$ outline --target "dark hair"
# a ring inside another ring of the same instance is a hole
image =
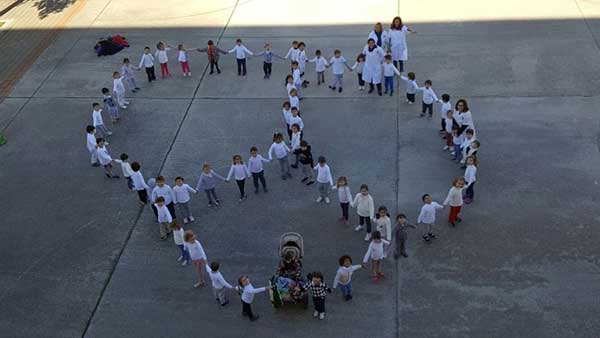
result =
[[[100,106],[100,104],[96,102],[95,101],[92,105],[93,108],[95,108],[99,106]]]
[[[424,194],[423,196],[422,194],[422,199],[424,202],[425,198],[430,197],[430,195],[428,194]]]
[[[369,189],[367,184],[362,184],[360,187],[359,191],[363,190],[364,189],[368,191]]]
[[[303,139],[300,143],[301,148],[302,147],[306,147],[308,146],[308,142],[304,140]]]
[[[481,147],[479,146],[481,145],[479,140],[476,140],[471,143],[473,144],[477,144],[477,147]]]
[[[409,72],[408,71],[407,76],[410,80],[415,80],[416,78],[416,76],[414,72]]]
[[[220,263],[216,261],[214,261],[210,263],[209,268],[210,266],[211,271],[215,272],[218,271],[219,267],[220,267]]]
[[[105,141],[105,139],[101,137],[97,138],[96,139],[96,144],[100,144],[100,143]]]
[[[145,46],[144,49],[144,50],[148,49],[149,51],[150,47],[149,46]]]
[[[466,134],[470,134],[473,135],[474,133],[473,129],[469,129],[471,128],[467,129],[465,132]]]
[[[345,261],[345,260],[349,260],[351,264],[352,262],[352,260],[350,256],[348,255],[344,255],[339,258],[339,265],[342,266],[343,266],[343,265]]]
[[[300,131],[300,127],[299,124],[295,123],[293,124],[292,124],[291,128],[295,128],[293,127],[297,128],[298,131]]]
[[[175,181],[179,180],[184,181],[184,178],[181,176],[177,176],[175,179]]]
[[[164,197],[162,196],[158,196],[155,201],[157,203],[162,203],[160,202],[164,203],[165,201]]]
[[[447,102],[450,101],[450,95],[445,93],[443,95],[442,93],[442,97],[441,95],[443,101]]]
[[[172,229],[180,229],[181,227],[180,223],[175,219],[176,220],[173,220],[169,226]]]
[[[93,132],[96,128],[94,126],[90,125],[86,126],[86,132],[89,133]]]
[[[359,62],[361,58],[364,60],[365,60],[366,56],[362,53],[361,53],[357,55],[356,61]]]
[[[318,159],[318,163],[326,163],[326,158],[323,156],[319,156]]]
[[[130,62],[129,58],[124,58],[123,60],[123,64],[124,63]]]
[[[306,46],[304,42],[299,42],[298,45],[298,47],[302,46]]]
[[[102,88],[101,90],[103,94],[105,94],[109,93],[109,89],[107,88]]]
[[[294,107],[291,107],[291,111],[295,111],[294,110],[298,111],[298,108],[296,106],[292,106]]]
[[[277,132],[276,131],[273,135],[273,141],[275,142],[279,140],[283,140],[283,135],[281,133]]]
[[[334,49],[334,54],[341,54],[341,50],[337,49],[335,51]]]
[[[291,64],[294,65],[298,66],[299,65],[297,61],[292,61]]]
[[[298,42],[299,41],[295,40],[293,42],[292,40],[292,45],[296,44],[297,46]]]
[[[250,152],[257,151],[258,151],[258,148],[256,146],[252,146],[250,149]]]
[[[214,44],[213,40],[208,40],[207,45],[214,45]]]
[[[397,17],[394,17],[390,26],[391,29],[401,29],[403,27],[403,23],[401,18],[399,16],[395,16]],[[394,25],[394,22],[398,19],[400,22],[399,27]]]
[[[237,155],[233,155],[232,158],[232,163],[235,163],[236,160],[239,159],[241,165],[242,163],[243,165],[243,160],[241,156],[242,155],[235,154]]]
[[[284,102],[282,106],[283,107],[290,106],[291,108],[291,105],[289,101],[284,101]]]
[[[389,54],[386,54],[384,58],[386,59],[384,60],[391,60],[392,58],[393,57]]]
[[[458,106],[461,102],[464,106],[464,112],[469,111],[469,108],[466,100],[464,99],[460,99],[456,102],[455,107],[455,109],[458,110]]]
[[[373,42],[375,43],[375,40],[373,38],[369,38],[367,41],[368,43],[372,41]]]
[[[321,272],[317,271],[313,272],[311,274],[312,279],[313,278],[317,278],[321,280],[322,282],[324,279],[323,274]]]
[[[315,52],[316,55],[320,55],[321,54],[321,50],[317,49]]]
[[[126,153],[122,153],[120,156],[120,158],[122,161],[126,161],[129,157]]]
[[[135,172],[139,171],[141,167],[140,163],[136,162],[132,162],[134,163],[131,163],[131,167],[134,172]]]
[[[240,42],[241,44],[242,40],[243,39],[240,38],[236,39],[236,43],[239,42]]]
[[[374,231],[372,235],[372,239],[377,240],[382,238],[381,236],[381,232],[379,231]]]
[[[376,219],[379,219],[380,217],[379,213],[382,211],[385,211],[386,216],[389,217],[390,217],[390,215],[386,207],[384,206],[380,206],[378,209],[376,216],[375,214]]]
[[[431,86],[432,85],[432,81],[428,79],[424,81],[425,85],[430,85]]]
[[[156,177],[155,180],[156,182],[161,181],[163,181],[164,183],[165,179],[162,175],[160,175]]]
[[[293,75],[289,74],[285,77],[285,84],[287,87],[288,80],[291,79],[293,80]]]
[[[402,213],[401,213],[396,216],[396,220],[403,218],[406,219],[406,215]]]
[[[162,42],[158,42],[156,45],[156,48],[158,49],[162,48],[160,47],[165,45],[162,43]]]

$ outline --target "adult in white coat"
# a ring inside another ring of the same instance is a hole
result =
[[[403,24],[402,19],[398,16],[393,19],[388,35],[390,40],[389,47],[391,52],[393,64],[398,68],[400,72],[404,72],[404,62],[408,60],[408,52],[406,40],[406,36],[409,32],[412,33],[417,33],[411,29],[407,26]]]
[[[369,33],[368,39],[372,39],[374,40],[376,45],[380,47],[385,51],[387,51],[389,47],[389,39],[388,32],[384,30],[382,24],[378,22],[374,25],[374,30]]]
[[[363,53],[365,56],[365,61],[362,76],[363,81],[369,83],[370,88],[369,93],[373,92],[375,86],[377,87],[378,95],[381,96],[382,94],[382,63],[384,60],[385,53],[383,49],[377,45],[374,39],[370,38],[367,45],[364,48]]]

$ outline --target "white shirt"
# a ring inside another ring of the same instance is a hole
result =
[[[148,185],[147,185],[143,176],[141,172],[140,171],[134,172],[136,171],[132,171],[131,178],[133,182],[134,189],[137,191],[147,189],[149,189]]]
[[[171,48],[166,48],[163,50],[157,50],[155,54],[156,57],[159,63],[166,63],[168,62],[168,58],[167,51],[171,50],[169,49]]]
[[[361,268],[363,266],[359,265],[353,265],[349,267],[341,266],[340,266],[337,271],[336,275],[333,282],[333,286],[331,286],[335,289],[336,288],[338,284],[346,285],[351,282],[351,279],[353,272]]]
[[[299,112],[300,108],[300,101],[298,96],[290,96],[289,99],[291,107],[296,107],[298,110]]]
[[[391,63],[384,62],[383,65],[383,72],[385,77],[393,77],[394,75],[395,74],[399,76],[400,76],[400,73],[398,69]]]
[[[304,71],[306,64],[307,59],[306,54],[304,50],[300,50],[302,51],[299,51],[297,60],[298,64],[298,68],[300,71]]]
[[[298,124],[301,132],[304,128],[304,126],[303,121],[301,117],[297,115],[296,116],[290,115],[286,122],[290,127],[290,129],[293,124]]]
[[[187,52],[184,50],[179,50],[178,53],[178,61],[181,62],[186,62],[187,60]]]
[[[116,79],[113,79],[113,91],[119,93],[123,93],[125,92],[125,88],[122,81],[124,77],[120,77]]]
[[[295,68],[293,72],[293,80],[295,85],[297,86],[302,84],[303,82],[303,80],[301,78],[301,73],[300,68]]]
[[[184,245],[184,230],[182,227],[179,229],[173,229],[173,235],[174,243],[177,245]]]
[[[440,113],[440,117],[444,119],[447,117],[447,112],[450,110],[452,110],[451,102],[450,101],[446,102],[439,100],[440,104],[441,102]]]
[[[408,77],[404,76],[400,76],[400,78],[406,82],[406,92],[409,94],[415,94],[417,89],[419,87],[415,80],[410,80]]]
[[[139,65],[140,69],[142,67],[149,68],[154,66],[154,58],[152,54],[148,53],[149,54],[144,53],[141,58]]]
[[[291,109],[283,109],[283,115],[286,122],[288,125],[289,117],[291,117],[292,116]]]
[[[198,260],[202,259],[207,260],[207,257],[204,250],[202,246],[198,240],[196,240],[192,243],[185,242],[185,246],[190,254],[190,258],[193,260]]]
[[[382,240],[378,243],[372,240],[369,245],[368,249],[363,259],[363,263],[368,263],[369,259],[376,260],[380,260],[384,258],[385,258],[384,248],[384,244],[389,244],[388,240],[380,239]]]
[[[389,216],[384,216],[386,217],[382,217],[375,219],[375,227],[377,231],[380,231],[382,238],[388,240],[386,241],[391,241],[392,234],[391,229],[391,222]]]
[[[173,187],[174,201],[176,203],[187,203],[190,199],[190,192],[195,193],[197,193],[197,191],[187,184],[186,185],[185,183],[180,186],[176,185]]]
[[[313,169],[317,171],[317,182],[322,183],[328,183],[333,186],[333,182],[331,173],[330,168],[327,164],[321,165],[322,164],[317,164]]]
[[[445,123],[445,131],[450,134],[452,134],[453,124],[454,118],[452,118],[444,117]]]
[[[466,148],[470,146],[472,142],[474,142],[476,140],[475,136],[472,136],[470,139],[465,136],[465,137],[460,147],[465,151],[466,151]]]
[[[374,203],[372,198],[369,194],[365,196],[361,193],[356,194],[354,199],[351,203],[352,206],[357,208],[357,212],[359,216],[366,217],[374,218]]]
[[[152,201],[156,201],[157,197],[161,196],[165,199],[164,203],[165,205],[169,205],[175,199],[174,194],[172,189],[169,185],[165,184],[164,183],[163,187],[158,186],[157,184],[152,191],[151,196]]]
[[[463,204],[463,196],[462,191],[467,187],[459,188],[454,186],[452,187],[451,187],[447,196],[444,202],[443,203],[444,205],[457,206],[462,206]]]
[[[465,136],[463,132],[462,134],[458,135],[459,136],[453,135],[453,143],[454,145],[458,145],[460,146],[463,142],[465,138]]]
[[[285,57],[286,60],[288,57],[293,61],[297,61],[298,59],[299,49],[297,48],[291,47]]]
[[[297,89],[295,85],[293,84],[295,83],[288,83],[286,86],[287,93],[291,100],[291,98],[290,93],[292,89]]]
[[[314,57],[314,58],[309,60],[309,62],[314,63],[315,63],[316,68],[316,72],[324,72],[326,68],[328,65],[328,63],[324,57],[320,56],[318,57]]]
[[[377,33],[376,35],[375,31],[371,31],[368,37],[368,39],[371,39],[372,38],[375,42],[376,45],[384,50],[384,51],[387,50],[388,42],[389,44],[389,39],[388,32],[384,30],[384,31],[381,32],[381,46],[380,46],[376,43],[378,42]]]
[[[364,61],[359,62],[357,61],[351,68],[352,70],[358,72],[356,73],[361,74],[363,71],[364,65]]]
[[[263,171],[264,170],[263,163],[264,162],[269,162],[269,160],[264,158],[259,154],[255,155],[257,156],[250,156],[247,163],[247,167],[249,172],[252,173],[259,173]]]
[[[339,202],[342,203],[350,203],[352,202],[352,198],[350,189],[347,185],[339,187],[337,185],[332,189],[337,189]]]
[[[281,159],[287,156],[290,151],[286,144],[284,142],[276,143],[274,142],[271,146],[268,152],[269,160],[272,160],[273,156],[273,152],[274,154],[277,159]]]
[[[468,184],[467,183],[467,187],[469,186],[476,181],[476,173],[477,169],[475,165],[467,165],[464,175],[465,180]]]
[[[444,207],[434,201],[433,201],[429,204],[424,204],[417,219],[417,223],[435,224],[436,215],[436,211],[437,209],[441,209]]]
[[[94,134],[92,133],[87,133],[86,140],[86,146],[87,148],[90,152],[95,151],[96,147],[96,138]]]
[[[101,113],[102,111],[102,109],[98,109],[100,110],[93,110],[92,114],[93,122],[93,126],[96,127],[100,125],[103,125],[103,121]]]
[[[250,304],[253,302],[255,294],[267,291],[265,287],[258,288],[254,288],[252,284],[248,283],[243,289],[242,293],[241,298],[244,302]]]
[[[462,125],[466,125],[470,126],[466,129],[473,129],[475,136],[475,128],[471,113],[472,112],[468,111],[467,112],[461,113],[456,114],[457,118],[457,123],[458,121],[462,127]]]
[[[112,162],[112,159],[105,145],[104,147],[100,148],[101,147],[97,148],[97,154],[99,161],[101,165],[106,165]]]
[[[427,104],[431,104],[435,101],[439,101],[435,93],[431,87],[427,88],[428,87],[419,87],[418,90],[422,91],[423,95],[422,99],[423,103]]]
[[[212,287],[219,290],[225,288],[226,288],[230,289],[234,287],[227,282],[219,271],[213,272],[209,265],[205,265],[208,275],[212,283]]]
[[[229,49],[229,53],[233,53],[234,51],[236,54],[236,58],[239,59],[245,59],[246,57],[246,53],[250,55],[252,55],[254,54],[243,45],[238,45],[236,44],[230,51]]]
[[[300,149],[300,145],[301,139],[300,141],[301,136],[301,132],[299,131],[297,132],[293,132],[292,134],[291,143],[291,147],[292,151],[295,150]]]
[[[249,177],[251,176],[246,166],[242,164],[232,164],[231,166],[228,174],[226,180],[229,181],[233,175],[236,180],[244,180]]]
[[[346,60],[343,56],[337,57],[336,58],[335,56],[331,58],[329,63],[332,67],[332,73],[336,75],[342,75],[344,72],[344,67],[346,64]]]
[[[172,215],[164,203],[162,206],[157,205],[159,204],[154,204],[157,210],[158,218],[158,222],[164,223],[165,222],[170,223],[174,220],[172,220]]]
[[[127,178],[131,177],[131,176],[133,173],[133,171],[129,162],[126,162],[119,159],[117,159],[113,160],[121,165],[121,167],[123,176]]]

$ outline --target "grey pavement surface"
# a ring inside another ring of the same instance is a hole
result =
[[[240,35],[252,51],[271,40],[275,51],[284,54],[293,38],[305,39],[309,56],[317,49],[341,48],[350,61],[360,48],[371,26],[363,24],[319,27],[244,27],[234,14],[226,27],[231,11],[217,15],[221,27],[120,28],[133,47],[113,56],[97,59],[90,48],[96,38],[115,31],[106,27],[66,30],[38,60],[0,107],[0,123],[10,142],[0,148],[0,180],[4,182],[0,202],[4,209],[0,272],[0,337],[240,337],[309,337],[596,337],[600,329],[596,319],[600,313],[600,279],[597,206],[600,128],[596,111],[600,53],[592,39],[599,22],[592,20],[420,23],[411,25],[420,32],[410,37],[411,58],[407,68],[417,73],[418,80],[432,79],[436,93],[468,98],[482,144],[475,203],[464,208],[464,222],[454,230],[445,226],[446,211],[438,214],[438,238],[431,246],[420,243],[417,232],[410,233],[409,259],[385,265],[390,279],[373,286],[364,270],[356,274],[354,300],[347,304],[335,293],[327,299],[328,317],[324,322],[312,319],[310,310],[272,308],[265,295],[258,296],[254,308],[263,317],[255,324],[242,320],[237,295],[225,310],[214,303],[209,289],[193,290],[194,269],[176,265],[177,252],[172,241],[160,242],[150,208],[141,209],[123,180],[107,181],[98,168],[89,168],[83,130],[101,87],[110,86],[109,74],[125,56],[137,61],[141,47],[160,40],[197,46],[223,32],[222,46],[226,48]],[[208,160],[220,174],[226,174],[232,154],[247,156],[250,145],[257,145],[265,155],[273,131],[282,129],[281,106],[287,62],[276,62],[272,80],[262,80],[261,59],[250,58],[248,78],[237,78],[231,55],[221,58],[223,75],[205,75],[206,55],[191,55],[192,78],[181,78],[177,62],[171,62],[172,78],[147,85],[141,72],[137,76],[143,90],[130,96],[132,104],[115,130],[109,148],[114,157],[123,152],[142,163],[146,178],[162,173],[170,183],[179,174],[195,185],[201,164]],[[361,183],[369,184],[377,205],[407,213],[413,221],[420,207],[420,194],[429,193],[441,203],[460,169],[449,161],[437,133],[438,121],[418,118],[418,106],[406,106],[398,96],[377,98],[356,90],[355,73],[347,74],[344,94],[337,94],[311,84],[301,105],[306,126],[305,138],[313,144],[314,154],[328,157],[334,176],[348,175],[353,194]],[[225,277],[232,283],[241,272],[250,275],[256,286],[262,285],[275,269],[278,236],[289,229],[303,233],[306,245],[305,271],[322,270],[331,284],[338,256],[349,252],[358,262],[367,248],[360,235],[337,223],[338,205],[315,205],[316,191],[295,181],[280,181],[275,163],[266,168],[270,194],[251,195],[243,204],[237,204],[237,189],[233,183],[218,186],[224,205],[218,210],[207,209],[203,194],[192,196],[196,222],[188,228],[197,231],[210,259],[219,259]],[[308,65],[308,79],[314,81],[314,68]]]

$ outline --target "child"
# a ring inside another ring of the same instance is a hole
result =
[[[292,63],[293,62],[298,60],[299,49],[298,48],[298,41],[294,41],[292,42],[292,46],[289,50],[285,57],[285,59],[291,58],[290,59],[290,68]]]
[[[227,52],[231,53],[235,52],[236,54],[238,76],[246,76],[246,54],[253,55],[255,55],[243,45],[241,39],[237,39],[236,44],[232,49]]]
[[[157,50],[155,56],[158,61],[160,65],[161,71],[161,78],[165,78],[168,76],[170,76],[168,68],[168,57],[167,52],[172,48],[165,46],[164,42],[160,42],[156,44]]]
[[[423,117],[428,111],[429,115],[428,118],[432,118],[433,108],[433,102],[438,101],[438,99],[435,93],[432,88],[432,81],[427,79],[424,83],[424,87],[419,87],[416,89],[422,91],[422,112],[420,116]]]
[[[246,178],[250,178],[250,173],[248,169],[244,164],[241,155],[234,155],[232,159],[232,164],[229,172],[227,176],[226,181],[230,180],[233,175],[235,179],[240,193],[239,203],[246,199],[245,188],[245,184]]]
[[[284,101],[282,108],[283,116],[286,123],[286,127],[285,130],[287,131],[290,141],[291,139],[291,125],[287,124],[289,119],[292,115],[291,110],[291,106],[289,101]]]
[[[187,58],[187,49],[185,49],[183,44],[178,44],[178,60],[180,63],[182,70],[183,75],[184,77],[189,76],[191,76],[191,72]]]
[[[453,144],[453,131],[455,128],[458,132],[458,125],[454,119],[453,114],[453,110],[449,109],[446,113],[445,117],[442,124],[444,129],[444,133],[445,143],[444,150],[452,150]]]
[[[400,76],[400,78],[406,82],[406,95],[407,101],[405,101],[409,104],[413,104],[415,101],[416,91],[418,87],[418,85],[416,82],[416,76],[414,72],[409,72],[408,71],[407,76]]]
[[[120,121],[120,116],[118,110],[114,101],[110,93],[108,88],[102,88],[103,100],[104,106],[106,110],[108,110],[109,114],[112,123],[116,123]]]
[[[320,196],[317,198],[316,202],[319,203],[324,200],[326,204],[330,204],[329,193],[329,189],[334,186],[330,169],[326,162],[326,158],[321,155],[318,159],[318,164],[313,168],[317,173],[317,185]]]
[[[174,219],[176,216],[173,200],[175,199],[174,193],[172,189],[169,185],[165,184],[165,180],[163,176],[158,176],[155,180],[156,185],[153,189],[151,193],[151,200],[155,202],[157,198],[163,196],[165,204],[171,214]],[[154,214],[158,217],[157,210],[153,208]]]
[[[271,162],[267,159],[258,154],[258,149],[255,145],[250,148],[250,153],[251,155],[248,161],[247,167],[253,179],[253,183],[255,190],[255,194],[259,194],[259,180],[262,185],[264,194],[268,192],[268,191],[264,174],[263,162]]]
[[[301,133],[299,124],[295,123],[292,126],[291,148],[291,152],[295,155],[295,160],[294,164],[291,165],[292,168],[297,169],[299,163],[300,151]]]
[[[257,56],[263,56],[264,58],[263,65],[264,79],[269,79],[271,75],[272,71],[272,67],[273,57],[276,57],[280,59],[284,59],[282,57],[276,54],[271,51],[271,44],[267,42],[264,46],[264,50],[256,55]]]
[[[311,150],[311,146],[306,141],[302,140],[300,144],[299,160],[302,166],[302,173],[304,176],[302,180],[307,186],[314,184],[314,178],[313,170],[314,164]]]
[[[417,219],[417,224],[421,224],[423,228],[423,235],[422,237],[425,242],[428,242],[436,237],[433,232],[433,228],[435,224],[436,214],[436,209],[442,209],[443,206],[433,201],[429,194],[424,194],[422,197],[423,205]]]
[[[135,76],[133,72],[133,70],[139,71],[141,69],[130,64],[130,60],[128,58],[124,58],[123,63],[120,69],[121,73],[127,82],[130,88],[130,90],[134,93],[141,89],[137,86],[135,79]]]
[[[290,99],[291,101],[291,90],[293,89],[297,90],[296,86],[294,84],[294,78],[292,74],[286,76],[286,89],[289,101]]]
[[[383,260],[385,257],[384,245],[389,245],[389,242],[387,240],[383,240],[379,231],[373,231],[373,239],[370,243],[367,251],[363,259],[363,267],[371,260],[371,274],[373,282],[377,282],[384,277],[383,268]]]
[[[365,184],[360,185],[360,192],[356,194],[354,199],[351,203],[351,206],[356,208],[359,218],[359,225],[356,226],[354,230],[357,231],[361,231],[364,227],[365,222],[366,224],[366,230],[367,232],[364,239],[366,241],[371,241],[371,220],[374,219],[374,204],[373,199],[370,195],[368,186]]]
[[[451,152],[451,157],[453,161],[460,161],[461,155],[461,145],[464,141],[465,137],[465,133],[460,133],[460,127],[457,125],[452,127],[452,138],[453,148]]]
[[[325,83],[324,73],[328,65],[327,60],[323,57],[321,51],[316,49],[315,56],[313,59],[308,60],[308,62],[315,63],[315,68],[317,75],[317,84],[320,85],[321,83]]]
[[[218,62],[219,58],[219,54],[227,54],[227,52],[223,50],[222,50],[215,46],[213,41],[212,40],[208,40],[206,48],[198,48],[197,51],[200,52],[206,52],[207,54],[208,60],[210,64],[210,71],[209,75],[214,73],[214,69],[216,66],[217,73],[220,74],[221,72],[219,68]]]
[[[304,124],[302,119],[299,115],[299,108],[297,107],[292,106],[291,110],[291,115],[289,116],[287,121],[290,127],[289,129],[290,135],[292,131],[291,128],[294,124],[297,124],[299,128],[299,132],[302,134],[304,128]],[[290,141],[291,139],[291,134],[290,136]]]
[[[440,109],[441,125],[440,133],[444,134],[446,131],[446,124],[447,112],[452,110],[452,108],[450,100],[450,95],[445,93],[441,95],[441,100],[438,100],[439,103],[441,103]]]
[[[88,125],[86,128],[86,146],[91,156],[91,165],[95,167],[100,166],[100,164],[98,160],[96,144],[96,140],[95,133],[96,129],[93,125]]]
[[[249,317],[250,321],[255,321],[260,317],[253,314],[251,305],[254,299],[255,294],[267,291],[267,287],[254,288],[250,281],[248,276],[243,275],[238,280],[238,285],[236,288],[237,291],[241,293],[242,311],[242,315]]]
[[[112,135],[112,132],[108,130],[105,126],[103,122],[103,119],[101,114],[102,110],[99,103],[93,103],[93,113],[92,111],[93,126],[100,134],[105,140],[108,136]]]
[[[340,176],[337,181],[335,187],[332,189],[337,189],[338,193],[338,198],[342,212],[342,217],[339,218],[339,221],[347,225],[349,224],[349,206],[352,201],[352,197],[346,176]]]
[[[450,210],[448,220],[449,223],[452,227],[456,227],[455,221],[461,222],[462,220],[459,216],[463,203],[463,191],[466,187],[465,186],[465,179],[462,177],[455,177],[452,182],[452,186],[449,191],[448,195],[443,203],[443,206],[450,205]]]
[[[464,139],[460,145],[460,154],[459,159],[456,161],[462,163],[466,160],[467,153],[467,150],[476,139],[474,135],[474,133],[473,129],[467,129],[464,134],[465,134],[465,138]]]
[[[144,206],[148,201],[148,195],[147,190],[150,189],[146,183],[144,178],[140,170],[142,166],[137,162],[133,162],[131,165],[132,172],[131,177],[133,185],[133,189],[137,191],[140,203]]]
[[[173,234],[174,241],[175,245],[179,248],[181,254],[177,260],[179,262],[181,262],[181,266],[187,266],[191,261],[188,250],[186,250],[184,238],[184,230],[176,219],[175,220],[171,222],[170,227]]]
[[[389,54],[384,56],[385,61],[383,65],[383,69],[385,89],[384,94],[390,93],[388,94],[393,97],[394,85],[394,74],[400,76],[401,74],[397,68],[392,63],[392,58]]]
[[[300,106],[300,98],[298,95],[298,89],[294,87],[290,91],[289,98],[292,109],[296,108],[299,112]]]
[[[479,149],[480,144],[479,141],[475,140],[475,136],[472,136],[469,140],[472,142],[466,146],[463,150],[462,160],[459,162],[463,164],[462,169],[466,169],[466,164],[465,164],[467,157],[472,156],[476,158],[477,153]],[[469,137],[469,134],[466,134],[467,138]],[[477,164],[475,161],[475,165]]]
[[[196,194],[197,194],[197,190],[194,189],[184,182],[184,178],[180,176],[175,178],[175,185],[173,189],[174,200],[176,212],[180,219],[182,219],[184,224],[186,224],[195,220],[191,212],[190,203],[190,192]]]
[[[189,253],[189,255],[193,265],[195,265],[198,276],[198,282],[194,284],[194,288],[204,287],[205,283],[204,276],[207,257],[203,248],[199,241],[197,240],[197,236],[192,230],[187,230],[184,234],[185,247]]]
[[[215,189],[217,184],[220,180],[225,182],[225,178],[215,172],[208,163],[204,163],[202,167],[202,172],[198,181],[196,188],[196,190],[204,190],[206,194],[208,201],[208,207],[212,207],[214,197],[214,202],[215,206],[219,206],[220,202],[216,194]]]
[[[96,138],[96,146],[97,150],[96,150],[99,162],[104,167],[105,171],[105,175],[109,178],[113,178],[117,179],[120,177],[117,175],[112,173],[112,167],[113,169],[112,162],[114,161],[110,155],[105,145],[105,140],[102,138]]]
[[[333,282],[333,290],[339,285],[343,296],[344,296],[344,300],[348,301],[352,299],[352,274],[358,269],[362,268],[362,265],[352,265],[352,258],[348,255],[344,255],[339,258],[339,267]]]
[[[361,53],[357,57],[355,64],[352,66],[352,70],[356,72],[358,77],[359,90],[364,92],[365,86],[365,82],[362,78],[363,68],[364,70],[365,55]]]
[[[120,155],[120,159],[116,159],[114,160],[115,162],[120,164],[122,169],[123,177],[125,177],[127,181],[127,185],[129,189],[133,189],[134,185],[131,176],[133,172],[131,166],[128,162],[128,156],[125,152]]]
[[[409,224],[405,215],[401,213],[402,214],[398,214],[396,218],[397,224],[394,230],[393,235],[395,242],[394,258],[397,260],[400,256],[407,257],[409,256],[406,252],[406,242],[408,234],[407,232],[407,228],[412,228],[416,229],[416,226]]]
[[[390,216],[386,207],[384,206],[380,206],[375,217],[375,229],[380,232],[382,238],[388,241],[388,242],[392,240],[391,221]]]
[[[330,58],[329,64],[332,68],[332,82],[329,88],[335,91],[337,87],[340,94],[343,90],[343,83],[344,65],[350,71],[352,71],[351,67],[347,64],[346,59],[342,56],[342,52],[337,48],[334,52],[334,57]]]
[[[330,293],[333,291],[324,282],[322,273],[318,272],[312,272],[311,275],[311,281],[303,286],[303,290],[310,290],[313,299],[314,309],[313,317],[318,317],[322,321],[325,317],[325,303],[326,293]]]
[[[290,150],[283,140],[283,135],[280,133],[275,133],[273,137],[273,143],[270,148],[268,152],[269,160],[272,160],[274,154],[280,165],[280,169],[281,177],[284,181],[288,178],[292,178],[290,171],[290,167],[288,157]]]
[[[165,204],[165,200],[163,196],[158,196],[154,201],[153,207],[155,211],[156,210],[159,227],[160,239],[165,240],[170,232],[170,225],[173,221],[172,216]]]
[[[217,302],[222,306],[226,306],[229,302],[227,295],[227,289],[233,289],[232,285],[225,280],[219,270],[220,264],[219,262],[214,261],[210,263],[210,265],[206,266],[206,270],[211,281],[212,286],[214,295]]]
[[[303,80],[305,72],[306,63],[308,62],[305,51],[305,43],[303,42],[299,42],[298,44],[298,48],[299,50],[297,60],[298,64],[298,68],[300,72],[301,84],[301,88],[306,88],[309,83],[309,81]]]
[[[465,171],[464,175],[467,186],[466,187],[464,199],[464,203],[469,204],[473,201],[474,196],[474,192],[473,187],[476,181],[476,176],[477,168],[475,165],[475,156],[468,156],[466,162],[467,165]]]
[[[290,90],[290,94],[292,90],[296,90],[297,94],[299,100],[303,99],[302,90],[303,86],[303,82],[301,72],[299,68],[299,64],[298,61],[293,61],[292,64],[292,69],[293,83],[295,87],[295,89]]]
[[[121,108],[126,109],[129,104],[129,103],[125,98],[125,88],[123,82],[123,78],[119,72],[113,72],[113,92],[117,98],[117,102]]]
[[[154,58],[150,52],[150,47],[145,46],[147,47],[144,47],[144,52],[142,56],[139,64],[139,68],[140,68],[144,67],[145,69],[146,75],[147,73],[148,82],[151,82],[156,79],[154,68]]]

